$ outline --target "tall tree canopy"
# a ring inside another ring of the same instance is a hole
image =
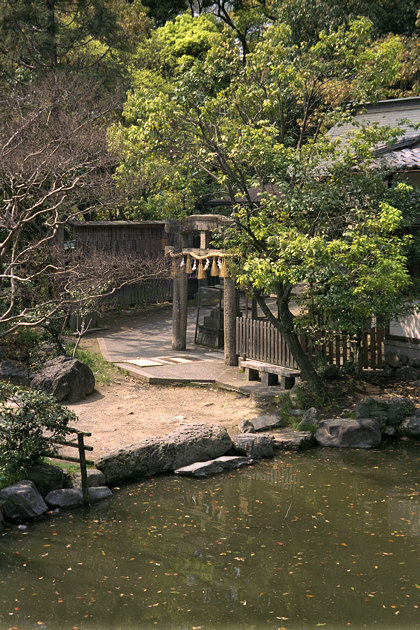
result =
[[[389,190],[384,182],[384,174],[374,167],[372,149],[379,140],[390,142],[397,132],[359,129],[345,146],[334,144],[324,133],[337,120],[349,118],[352,112],[349,102],[366,102],[380,98],[399,69],[397,57],[402,45],[397,36],[374,41],[370,22],[362,18],[333,32],[321,33],[316,44],[291,45],[289,28],[282,24],[271,26],[247,58],[245,66],[234,40],[226,36],[169,81],[156,81],[145,90],[143,84],[129,95],[125,110],[125,124],[113,128],[112,140],[122,159],[118,174],[120,186],[154,175],[157,194],[178,192],[170,200],[180,208],[180,199],[192,201],[192,182],[204,193],[211,182],[213,195],[225,195],[231,200],[235,225],[225,241],[235,255],[232,269],[239,283],[254,292],[268,318],[282,331],[306,379],[314,386],[319,386],[319,379],[296,337],[298,323],[292,316],[289,305],[293,288],[299,283],[307,283],[302,302],[308,329],[316,325],[316,314],[321,312],[337,329],[360,335],[372,312],[387,317],[399,311],[401,294],[409,285],[406,258],[407,242],[396,234],[408,219],[409,191],[404,185]],[[277,295],[277,313],[270,312],[263,296],[273,289]],[[248,193],[254,186],[262,191],[257,200]]]
[[[25,73],[42,72],[53,70],[60,66],[79,69],[85,66],[90,66],[105,56],[109,50],[126,50],[132,45],[137,44],[140,38],[147,30],[146,10],[139,0],[131,3],[127,0],[4,0],[0,6],[0,52],[3,70],[13,77],[16,70],[19,70],[18,77],[24,77]]]

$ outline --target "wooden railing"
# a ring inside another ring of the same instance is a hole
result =
[[[81,431],[68,427],[67,430],[69,433],[73,433],[77,435],[77,443],[71,442],[67,440],[54,440],[53,444],[74,448],[78,448],[79,452],[79,456],[78,458],[57,453],[48,453],[48,458],[72,462],[80,464],[81,480],[82,486],[83,502],[85,505],[89,505],[89,499],[87,473],[87,465],[94,465],[93,461],[86,459],[86,451],[93,451],[93,447],[84,444],[84,437],[90,437],[91,433]]]
[[[286,367],[298,369],[298,365],[292,355],[284,338],[278,330],[266,320],[260,320],[243,317],[236,317],[236,339],[238,355],[244,357]],[[341,366],[351,359],[354,353],[355,342],[351,337],[339,334],[333,335],[328,342],[322,341],[323,333],[312,337],[300,335],[299,339],[305,352],[313,358]],[[369,332],[364,334],[362,340],[362,346],[363,368],[378,369],[382,368],[384,364],[384,334],[382,330],[371,328]]]
[[[298,366],[291,353],[287,345],[283,336],[267,321],[248,318],[236,317],[236,334],[237,354],[240,356],[273,364],[298,369]]]

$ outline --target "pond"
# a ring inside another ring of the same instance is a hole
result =
[[[221,476],[200,480],[165,475],[116,489],[112,499],[89,509],[55,515],[30,525],[25,532],[12,527],[0,539],[0,628],[31,628],[96,630],[150,628],[210,629],[311,628],[356,628],[407,629],[420,628],[420,580],[419,569],[420,499],[418,482],[420,444],[368,451],[321,449],[301,453],[291,453]]]

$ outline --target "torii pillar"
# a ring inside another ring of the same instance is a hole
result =
[[[177,265],[177,270],[176,275],[173,280],[173,298],[172,321],[172,350],[181,351],[186,350],[187,312],[188,303],[187,302],[188,295],[187,280],[187,275],[184,267],[180,268]]]

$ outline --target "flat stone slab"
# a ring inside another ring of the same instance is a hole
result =
[[[203,477],[216,474],[219,474],[223,472],[223,467],[214,460],[211,460],[203,462],[197,462],[181,468],[174,470],[175,474],[180,475],[190,476],[197,477]]]
[[[269,414],[267,415],[262,415],[251,419],[247,421],[253,425],[253,430],[256,432],[266,431],[277,427],[281,426],[282,421],[281,417],[275,414]]]
[[[215,474],[219,474],[226,470],[230,470],[239,468],[243,466],[252,464],[253,460],[250,458],[239,456],[223,456],[212,460],[201,462],[196,462],[192,464],[175,470],[175,474],[196,477],[203,477]]]
[[[275,449],[290,450],[296,451],[311,447],[315,444],[314,435],[309,431],[298,431],[291,428],[286,428],[281,431],[272,433],[274,447]]]
[[[241,467],[250,465],[254,463],[254,461],[252,458],[240,456],[222,456],[214,460],[214,461],[218,463],[225,469],[236,469]]]

